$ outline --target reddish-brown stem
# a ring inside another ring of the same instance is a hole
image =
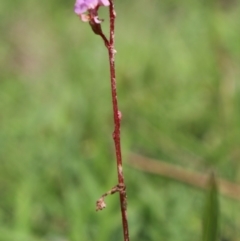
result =
[[[115,57],[116,51],[114,48],[115,40],[114,42],[115,26],[115,19],[116,15],[114,7],[113,0],[110,0],[109,12],[110,20],[110,32],[109,45],[107,46],[109,55],[110,70],[111,84],[112,97],[113,111],[114,122],[115,126],[114,129],[113,136],[115,147],[117,165],[118,181],[119,185],[124,187],[124,191],[120,192],[119,191],[122,219],[124,241],[129,241],[128,221],[127,218],[127,204],[125,186],[123,171],[122,164],[121,145],[120,138],[120,129],[121,113],[118,108],[117,93],[116,85],[115,68]]]
[[[115,57],[116,51],[114,48],[115,40],[114,42],[115,26],[115,21],[116,15],[114,7],[113,0],[109,0],[110,4],[109,8],[110,28],[110,34],[109,41],[103,33],[100,25],[93,23],[91,25],[93,30],[95,34],[100,35],[104,42],[108,50],[110,67],[111,90],[112,94],[113,115],[114,121],[114,125],[115,125],[113,133],[113,138],[115,146],[116,160],[117,165],[118,181],[118,185],[114,187],[109,191],[102,195],[100,199],[97,200],[96,205],[96,211],[101,210],[106,207],[104,199],[107,195],[112,194],[119,191],[121,210],[124,241],[129,241],[129,235],[127,215],[127,203],[126,188],[124,180],[123,170],[122,165],[121,144],[120,131],[121,113],[118,108],[117,93],[116,85],[115,68]]]

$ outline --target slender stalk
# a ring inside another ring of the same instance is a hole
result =
[[[124,240],[125,241],[129,241],[129,235],[127,215],[127,204],[124,178],[122,164],[121,144],[120,129],[121,113],[118,108],[117,93],[116,85],[115,66],[115,56],[116,50],[114,49],[115,39],[114,41],[115,29],[115,21],[116,15],[114,7],[113,0],[110,0],[109,12],[110,22],[110,32],[109,45],[107,46],[108,50],[110,67],[111,88],[112,96],[113,114],[114,122],[115,126],[113,134],[113,138],[115,146],[116,158],[117,166],[118,180],[118,184],[123,190],[119,192],[121,209]]]
[[[97,200],[96,205],[96,211],[101,210],[106,207],[104,200],[104,198],[110,194],[115,194],[113,193],[119,192],[121,210],[122,222],[124,241],[129,241],[129,235],[127,215],[127,204],[126,187],[125,185],[122,164],[121,143],[120,130],[120,126],[122,114],[118,108],[117,93],[116,85],[115,66],[115,57],[116,51],[114,47],[115,43],[114,37],[115,31],[115,21],[116,15],[114,7],[113,0],[109,0],[110,4],[109,8],[110,30],[110,36],[108,40],[102,31],[101,25],[94,22],[90,22],[91,27],[95,34],[99,35],[103,40],[105,45],[108,50],[110,69],[111,88],[112,98],[113,113],[114,125],[113,137],[115,148],[117,168],[118,178],[118,184],[112,188],[112,189],[105,193]]]
[[[123,170],[122,165],[121,144],[120,133],[120,125],[122,114],[118,108],[117,93],[116,85],[115,66],[115,57],[116,51],[114,47],[115,43],[114,37],[115,31],[115,20],[116,16],[113,0],[106,1],[88,1],[76,0],[75,7],[74,6],[75,12],[84,21],[88,21],[94,33],[102,38],[106,47],[108,50],[110,69],[111,90],[112,96],[113,116],[114,122],[113,141],[114,139],[116,158],[118,178],[118,184],[110,190],[105,193],[97,200],[96,205],[96,211],[104,209],[106,206],[104,199],[106,196],[119,192],[121,210],[124,241],[129,241],[129,236],[127,214],[127,203],[126,188],[124,180]],[[110,33],[109,39],[107,39],[102,30],[101,25],[102,20],[98,16],[98,10],[100,6],[109,6],[109,11]],[[82,13],[86,11],[85,7],[87,7],[88,15]]]

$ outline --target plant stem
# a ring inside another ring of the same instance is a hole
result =
[[[122,218],[124,241],[129,241],[128,221],[127,218],[127,199],[126,195],[124,178],[122,164],[121,144],[120,139],[120,129],[121,113],[118,108],[117,93],[116,85],[115,68],[115,55],[116,51],[114,48],[115,40],[114,42],[115,26],[115,21],[116,15],[114,7],[113,0],[110,0],[109,12],[110,22],[110,34],[109,45],[107,46],[109,55],[110,70],[111,86],[112,97],[113,111],[114,122],[115,126],[113,134],[113,138],[115,146],[116,158],[117,165],[118,181],[118,185],[122,187],[123,191],[119,192]]]

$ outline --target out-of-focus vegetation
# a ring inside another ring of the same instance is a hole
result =
[[[103,241],[122,241],[121,221],[118,194],[107,198],[107,208],[101,212],[95,213],[95,200],[117,183],[112,137],[113,125],[107,53],[101,39],[92,33],[88,24],[80,22],[73,12],[73,1],[44,0],[40,1],[25,0],[21,1],[1,1],[0,6],[0,203],[0,241]],[[116,61],[119,105],[123,115],[122,126],[122,142],[125,174],[128,194],[128,211],[131,240],[146,241],[190,241],[202,240],[202,218],[205,205],[206,194],[199,190],[160,176],[143,173],[126,165],[128,153],[132,151],[188,169],[206,173],[211,169],[220,177],[236,183],[240,182],[240,44],[240,1],[201,0],[127,1],[116,0],[117,19],[116,26]],[[240,205],[236,201],[220,196],[219,240],[238,241],[240,236]],[[101,9],[101,13],[107,20],[107,9]],[[108,22],[102,23],[106,31]]]

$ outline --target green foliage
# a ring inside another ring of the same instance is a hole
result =
[[[107,198],[107,208],[101,212],[95,213],[95,201],[117,183],[112,137],[113,125],[107,54],[101,39],[92,33],[88,24],[80,22],[73,12],[73,2],[65,1],[1,1],[0,6],[0,195],[0,241],[38,241],[42,240],[95,241],[122,240],[121,221],[117,194]],[[201,222],[205,194],[196,189],[168,179],[143,173],[127,166],[128,152],[133,151],[193,170],[205,172],[212,166],[218,175],[237,183],[240,179],[240,113],[239,109],[240,93],[239,77],[240,55],[239,40],[240,4],[236,1],[200,1],[194,0],[144,1],[116,1],[117,18],[116,35],[116,61],[119,105],[123,115],[122,124],[122,139],[124,166],[127,184],[129,217],[131,240],[148,241],[158,240],[181,241],[201,240],[202,235]],[[219,225],[219,234],[222,239],[236,240],[240,235],[239,203],[219,196],[221,205]],[[102,9],[100,14],[107,17],[107,9]],[[102,26],[107,31],[107,20]]]
[[[209,181],[209,192],[208,190],[205,206],[203,222],[203,241],[216,241],[218,237],[218,232],[219,214],[219,210],[218,191],[217,184],[215,179],[214,174],[211,174]]]

